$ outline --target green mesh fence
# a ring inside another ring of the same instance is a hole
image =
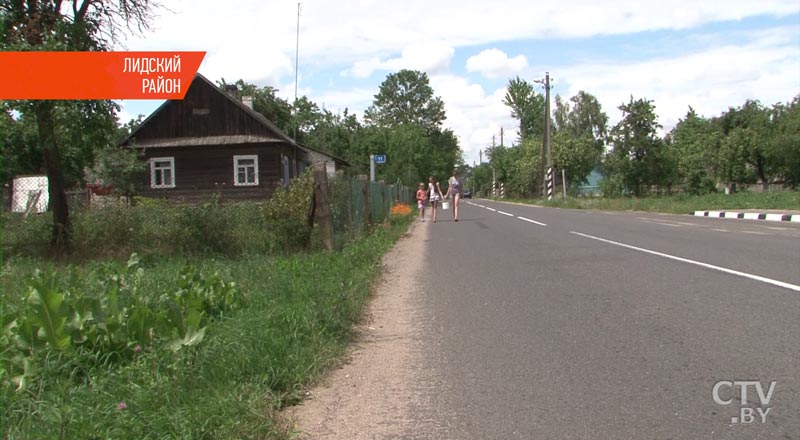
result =
[[[372,225],[379,224],[389,219],[391,207],[398,203],[411,204],[413,195],[410,189],[398,184],[390,184],[379,182],[372,182],[362,179],[338,177],[331,183],[332,193],[332,203],[334,235],[334,245],[340,247],[346,243],[363,235],[368,232]]]

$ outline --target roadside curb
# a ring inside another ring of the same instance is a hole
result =
[[[699,217],[723,218],[728,219],[766,220],[767,221],[787,221],[800,223],[800,214],[772,213],[744,212],[732,211],[695,211],[693,215]]]

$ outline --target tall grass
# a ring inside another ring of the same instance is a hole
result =
[[[14,439],[106,439],[155,439],[159,438],[240,439],[288,438],[288,431],[274,418],[275,410],[299,400],[305,385],[334,361],[348,343],[352,324],[358,320],[383,255],[409,224],[409,217],[394,217],[392,226],[378,228],[372,235],[335,252],[285,256],[203,257],[145,257],[142,287],[151,295],[159,295],[182,267],[189,265],[201,273],[219,273],[222,278],[235,281],[246,298],[247,307],[211,322],[201,344],[174,352],[157,348],[141,351],[129,363],[93,369],[79,381],[67,371],[57,353],[41,359],[42,382],[22,393],[4,386],[1,396],[3,438]],[[102,273],[126,270],[122,262],[100,262],[81,265],[58,265],[24,257],[7,259],[0,272],[3,304],[19,303],[28,279],[36,269],[57,271],[61,288],[90,292]]]

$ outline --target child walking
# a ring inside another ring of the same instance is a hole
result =
[[[431,204],[432,212],[432,221],[436,223],[437,215],[437,208],[438,202],[443,199],[443,195],[438,182],[434,176],[430,176],[428,186],[429,199]]]
[[[425,189],[425,185],[422,181],[419,184],[418,190],[416,193],[416,198],[418,205],[419,213],[419,221],[424,223],[425,219],[425,206],[427,199],[427,193]]]

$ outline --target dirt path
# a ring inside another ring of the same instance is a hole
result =
[[[429,402],[431,378],[426,377],[420,340],[421,320],[415,318],[421,311],[420,306],[424,279],[420,279],[425,267],[425,244],[428,234],[427,223],[415,223],[408,232],[383,259],[384,273],[366,312],[366,317],[357,330],[357,336],[349,354],[350,360],[326,377],[322,384],[311,390],[308,400],[302,404],[287,410],[287,416],[293,421],[299,439],[355,439],[429,438],[432,432],[420,418]]]

